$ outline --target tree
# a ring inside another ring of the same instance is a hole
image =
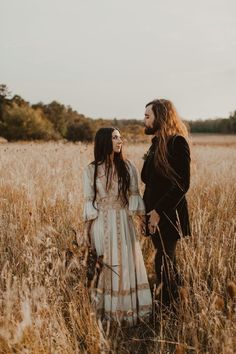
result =
[[[11,93],[8,88],[7,85],[3,84],[0,84],[0,97],[6,98],[5,99],[11,95]]]
[[[30,140],[39,139],[48,140],[57,138],[56,134],[51,123],[45,118],[40,110],[35,110],[30,107],[26,105],[21,107],[14,102],[11,107],[7,107],[4,112],[2,121],[0,123],[0,135],[9,140]]]
[[[20,107],[29,106],[29,102],[25,101],[22,97],[18,95],[14,95],[12,99],[11,100],[12,103],[14,103]]]
[[[52,102],[46,105],[42,104],[41,102],[31,106],[34,108],[40,108],[43,112],[47,119],[53,124],[55,131],[56,131],[63,137],[65,137],[67,128],[68,120],[68,116],[67,118],[68,113],[67,109],[64,105],[59,103],[56,101],[52,101]]]
[[[230,131],[235,134],[236,132],[236,111],[232,112],[234,113],[231,113],[229,117]]]
[[[75,120],[75,121],[68,124],[66,138],[67,139],[74,142],[77,141],[92,141],[93,139],[93,130],[90,122],[89,122],[84,119],[85,120]]]
[[[3,84],[0,84],[0,120],[2,120],[2,118],[4,110],[4,106],[10,104],[10,100],[9,98],[11,94],[11,93],[8,88],[7,85]]]

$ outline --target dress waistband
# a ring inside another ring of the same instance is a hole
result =
[[[126,208],[123,202],[119,197],[118,200],[116,196],[109,196],[111,197],[107,197],[101,198],[101,199],[97,201],[97,206],[99,210],[118,210]]]

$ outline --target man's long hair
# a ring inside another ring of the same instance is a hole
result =
[[[158,135],[157,145],[154,157],[154,163],[157,170],[161,172],[162,175],[166,177],[170,180],[176,183],[178,179],[178,175],[170,165],[168,159],[168,153],[167,144],[170,138],[176,135],[180,135],[186,138],[188,137],[188,132],[187,128],[183,122],[180,118],[172,102],[168,100],[164,99],[155,99],[147,104],[146,107],[152,104],[152,110],[154,114],[155,118],[154,125],[157,127]]]
[[[95,166],[94,173],[94,184],[93,182],[94,193],[93,206],[97,196],[97,188],[96,181],[98,169],[98,166],[104,163],[105,168],[106,182],[106,189],[109,190],[112,176],[112,164],[110,156],[113,151],[112,138],[112,132],[115,130],[119,131],[119,129],[111,127],[105,127],[98,130],[95,136],[94,153],[94,161],[91,163]],[[128,202],[128,192],[130,184],[130,176],[129,172],[128,167],[124,159],[121,147],[121,151],[118,153],[114,152],[114,163],[118,179],[118,199],[120,196],[125,206]]]

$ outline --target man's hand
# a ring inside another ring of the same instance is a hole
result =
[[[160,220],[160,216],[154,209],[150,212],[146,214],[149,216],[150,216],[148,224],[148,226],[150,234],[154,234],[158,228],[158,225]]]
[[[140,231],[142,235],[145,235],[146,231],[146,215],[138,215],[139,221],[139,225]]]

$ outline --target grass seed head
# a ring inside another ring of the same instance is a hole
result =
[[[227,285],[227,290],[229,295],[232,300],[234,300],[236,296],[236,285],[233,281],[229,281]]]

